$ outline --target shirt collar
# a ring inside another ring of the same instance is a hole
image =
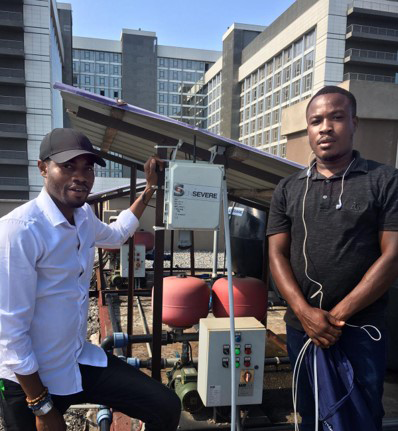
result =
[[[56,205],[44,187],[37,198],[37,204],[43,213],[44,212],[53,225],[55,226],[65,223],[71,225]],[[82,222],[84,217],[84,212],[81,208],[77,208],[74,211],[75,224],[77,228]]]
[[[349,169],[347,175],[353,172],[359,172],[368,173],[368,161],[362,158],[358,150],[353,150],[353,157],[355,157],[355,160]],[[326,178],[314,169],[311,169],[311,179],[313,180]],[[299,174],[298,179],[303,179],[307,177],[308,168],[304,168]],[[342,177],[344,172],[336,174],[329,178],[337,178]],[[310,166],[314,165],[314,160],[311,160]]]

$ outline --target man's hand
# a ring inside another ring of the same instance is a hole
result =
[[[328,312],[319,308],[307,307],[298,317],[306,333],[312,340],[316,346],[323,348],[327,348],[336,343],[341,335],[343,325],[344,327],[345,322],[337,319]]]
[[[45,415],[36,417],[36,425],[37,431],[66,431],[66,425],[63,417],[57,409],[54,407]]]
[[[156,170],[156,166],[159,166],[159,170],[163,171],[163,161],[161,161],[157,156],[153,156],[148,159],[144,165],[144,170],[147,183],[147,187],[151,188],[152,186],[156,186],[157,184],[158,178]]]

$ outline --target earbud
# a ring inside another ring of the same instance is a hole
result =
[[[311,175],[311,167],[309,167],[307,171],[307,177],[310,177]]]
[[[336,204],[336,210],[340,210],[342,208],[342,204],[340,200],[338,204]]]

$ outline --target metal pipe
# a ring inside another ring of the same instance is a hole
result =
[[[109,317],[110,319],[113,333],[118,332],[120,332],[120,327],[114,313],[114,303],[113,298],[114,300],[114,295],[106,293],[105,297],[105,301],[108,308]],[[125,353],[122,348],[117,348],[116,347],[115,352],[117,356],[124,355]]]
[[[141,319],[143,325],[144,331],[146,335],[149,334],[149,329],[146,318],[144,312],[141,302],[141,299],[138,297],[136,297],[136,300],[138,309]],[[149,343],[146,343],[147,350],[149,358],[150,357],[152,357],[152,351],[151,347]]]
[[[212,274],[212,278],[214,278],[217,276],[218,264],[218,247],[219,231],[217,230],[215,230],[213,234],[213,263]]]
[[[191,237],[190,257],[191,272],[191,276],[195,277],[195,263],[194,244],[194,231],[190,231]]]

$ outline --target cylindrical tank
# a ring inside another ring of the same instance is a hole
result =
[[[181,328],[187,328],[198,323],[200,319],[208,316],[209,307],[210,291],[205,281],[195,277],[187,276],[184,273],[179,275],[166,277],[163,280],[163,297],[162,322],[172,327]],[[152,294],[152,303],[153,301],[153,292]]]
[[[232,271],[238,274],[263,279],[263,261],[266,221],[266,215],[263,211],[240,204],[232,203],[232,210],[230,216],[231,251],[232,265]]]
[[[236,317],[254,317],[261,321],[266,317],[268,293],[265,283],[258,279],[251,277],[233,277],[234,312]],[[228,284],[228,278],[220,278],[213,284],[212,295],[213,313],[215,317],[229,317],[229,311]]]
[[[154,246],[154,234],[148,231],[140,230],[134,233],[134,240],[135,244],[140,245],[145,245],[145,248],[146,252],[153,250]]]

